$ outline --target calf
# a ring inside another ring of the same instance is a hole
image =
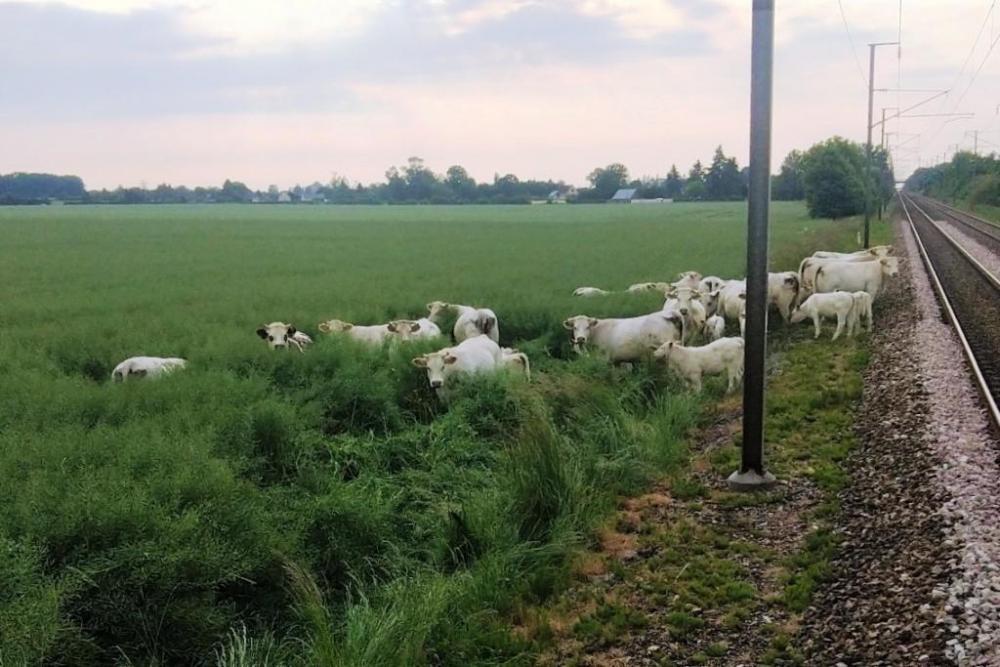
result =
[[[418,320],[395,320],[386,324],[389,332],[396,335],[399,339],[404,341],[433,338],[441,336],[442,332],[438,326],[428,318],[421,318]]]
[[[464,339],[460,344],[414,358],[412,362],[414,366],[425,369],[430,386],[442,399],[447,397],[447,386],[449,379],[456,375],[466,375],[493,372],[504,363],[500,347],[485,334]]]
[[[840,262],[836,261],[827,263],[820,267],[816,274],[815,283],[815,291],[819,293],[841,290],[850,292],[865,291],[874,298],[878,296],[887,277],[895,276],[898,272],[898,257],[885,257],[876,261],[856,262]]]
[[[697,393],[702,390],[702,375],[707,374],[719,374],[725,372],[728,379],[727,392],[733,391],[742,379],[744,363],[744,342],[742,338],[730,337],[719,339],[702,347],[686,347],[672,341],[659,346],[654,353],[654,358],[664,360],[671,369],[686,380]]]
[[[712,315],[706,319],[705,329],[705,333],[709,341],[714,341],[723,337],[725,333],[725,319],[719,315]]]
[[[168,358],[140,356],[129,358],[118,364],[114,369],[111,375],[112,382],[123,382],[130,378],[154,378],[185,367],[187,362],[181,358]]]
[[[784,321],[788,321],[792,309],[800,294],[799,288],[800,284],[799,277],[794,271],[788,272],[768,273],[768,304],[777,308]],[[731,280],[726,283],[721,292],[718,311],[729,321],[739,321],[741,311],[745,308],[746,280]]]
[[[794,310],[791,316],[791,323],[798,323],[808,318],[812,319],[814,326],[814,338],[819,338],[821,331],[821,319],[825,317],[837,319],[837,325],[832,340],[836,340],[847,325],[847,336],[853,336],[854,330],[854,298],[850,293],[837,291],[832,293],[819,293],[811,295],[798,307]]]
[[[262,326],[255,331],[259,337],[267,342],[270,349],[289,349],[294,346],[298,351],[303,352],[305,347],[312,344],[312,339],[305,333],[297,330],[294,325],[280,322],[273,322]]]
[[[429,312],[428,319],[437,324],[445,312],[454,311],[459,315],[453,327],[453,335],[456,343],[460,343],[467,339],[481,334],[486,335],[497,344],[499,340],[499,332],[498,319],[493,310],[486,308],[478,308],[457,304],[452,304],[440,301],[434,301],[426,305]]]
[[[869,332],[873,331],[873,316],[872,312],[873,300],[872,296],[868,292],[862,291],[856,291],[851,294],[854,300],[853,317],[851,329],[861,330],[861,319],[865,320],[866,325]]]
[[[650,346],[657,346],[667,341],[680,340],[683,330],[682,315],[672,311],[659,311],[647,315],[629,318],[611,318],[601,319],[580,315],[569,318],[564,321],[563,325],[571,334],[574,348],[579,354],[588,343],[607,355],[613,363],[632,362],[648,356]]]

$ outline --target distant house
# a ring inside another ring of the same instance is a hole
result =
[[[566,203],[566,193],[563,192],[557,189],[552,191],[548,194],[546,198],[548,203]]]
[[[611,203],[620,203],[629,204],[636,198],[637,188],[623,188],[616,191],[612,198],[608,201]]]
[[[325,203],[325,197],[322,191],[323,186],[319,183],[315,183],[303,189],[301,195],[301,201],[304,203]]]
[[[283,191],[278,194],[277,201],[279,203],[291,203],[292,199],[291,194],[287,191]]]

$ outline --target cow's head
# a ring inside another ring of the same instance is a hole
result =
[[[687,317],[691,310],[691,302],[694,300],[700,300],[702,296],[700,292],[696,289],[688,287],[675,287],[667,295],[677,301],[675,309],[683,316]]]
[[[432,301],[426,305],[428,312],[428,319],[435,320],[440,315],[448,311],[451,307],[449,303],[441,301]]]
[[[881,265],[883,274],[887,276],[893,276],[897,275],[899,267],[899,259],[896,257],[884,257],[879,260]]]
[[[257,329],[256,333],[262,339],[266,341],[271,349],[277,349],[279,348],[288,349],[288,339],[295,334],[297,330],[292,324],[287,324],[280,322],[272,322],[272,323],[264,325]]]
[[[667,360],[672,352],[678,344],[676,341],[669,341],[657,346],[652,346],[654,359],[658,359]]]
[[[422,355],[411,360],[414,366],[425,369],[429,383],[431,388],[437,391],[444,388],[447,368],[455,364],[458,359],[453,353],[451,348],[446,348],[439,351]]]
[[[336,319],[331,319],[318,324],[319,331],[329,334],[330,333],[346,332],[351,330],[354,326],[353,324]]]
[[[563,323],[564,328],[571,332],[571,340],[575,349],[579,352],[589,339],[593,328],[597,326],[599,320],[585,315],[579,315],[573,317],[567,318]]]
[[[421,327],[419,322],[411,320],[395,320],[387,323],[387,330],[401,339],[406,340],[419,331]]]
[[[889,256],[893,249],[891,245],[880,245],[871,247],[868,251],[871,255],[877,258],[883,258]]]
[[[655,289],[657,283],[653,282],[644,282],[640,283],[636,283],[629,286],[627,290],[628,292],[633,293],[648,291]]]
[[[696,271],[687,271],[679,274],[677,279],[672,285],[676,287],[687,287],[695,289],[698,287],[703,275]]]

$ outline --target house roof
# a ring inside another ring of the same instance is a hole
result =
[[[629,200],[635,197],[636,191],[637,193],[637,188],[623,188],[618,190],[617,190],[611,199],[614,200]]]

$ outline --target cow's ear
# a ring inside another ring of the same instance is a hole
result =
[[[397,327],[395,322],[391,322],[387,324],[387,330],[390,332],[394,333],[397,331]]]
[[[573,318],[569,318],[563,321],[563,327],[568,330],[572,330],[574,327],[574,323]]]
[[[262,339],[266,339],[268,335],[267,329],[262,327],[256,330],[256,334]]]
[[[446,365],[451,365],[457,362],[458,358],[454,355],[449,353],[444,356],[443,360]]]
[[[741,293],[738,295],[741,300],[746,300],[746,295],[745,293]]]
[[[343,329],[344,331],[348,331],[354,328],[354,325],[350,323],[343,323]]]
[[[293,325],[289,325],[287,329],[287,335],[289,336],[293,336],[297,333],[297,329]]]
[[[411,333],[414,333],[420,330],[421,326],[419,322],[411,322],[410,325],[410,329]]]
[[[412,364],[417,367],[423,368],[427,367],[428,360],[427,360],[426,356],[420,356],[412,359]]]

